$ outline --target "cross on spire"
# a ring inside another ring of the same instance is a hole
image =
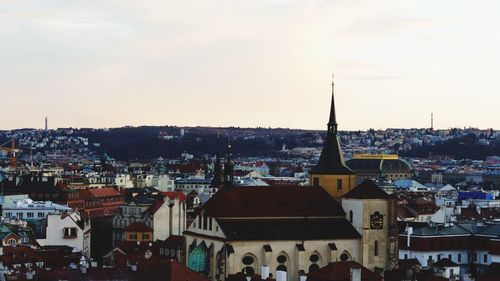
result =
[[[330,116],[328,124],[328,133],[331,134],[337,134],[338,128],[338,124],[336,118],[335,106],[334,91],[334,74],[332,74],[332,96],[331,103]]]

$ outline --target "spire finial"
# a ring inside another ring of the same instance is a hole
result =
[[[328,133],[330,133],[337,134],[338,126],[336,119],[335,105],[334,92],[334,75],[332,72],[332,96],[331,103],[330,116],[328,124]]]

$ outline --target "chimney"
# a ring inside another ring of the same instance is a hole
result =
[[[351,267],[350,272],[350,281],[361,281],[361,269],[358,265]]]
[[[270,269],[268,266],[262,266],[261,269],[261,278],[265,280],[266,279],[269,277]]]
[[[135,272],[137,271],[137,266],[138,265],[134,264],[130,266],[132,271]]]
[[[276,273],[277,277],[276,275],[276,281],[287,281],[287,272],[285,271],[277,271]]]
[[[407,247],[411,247],[410,246],[411,235],[413,234],[413,227],[407,227]]]

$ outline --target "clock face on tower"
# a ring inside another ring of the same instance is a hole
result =
[[[383,215],[381,215],[378,211],[371,215],[370,216],[370,229],[383,229]]]

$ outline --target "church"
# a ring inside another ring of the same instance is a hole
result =
[[[220,189],[202,208],[195,220],[184,233],[186,238],[186,261],[189,268],[207,276],[212,280],[225,280],[231,275],[242,272],[248,276],[256,275],[276,277],[279,273],[282,280],[297,280],[311,272],[337,261],[356,261],[371,270],[379,272],[396,267],[398,255],[397,234],[394,200],[386,193],[368,179],[356,187],[356,175],[345,163],[340,141],[335,111],[335,103],[332,82],[332,97],[329,121],[327,127],[327,134],[318,164],[311,170],[309,187],[237,187],[233,185],[233,163],[229,151]]]

